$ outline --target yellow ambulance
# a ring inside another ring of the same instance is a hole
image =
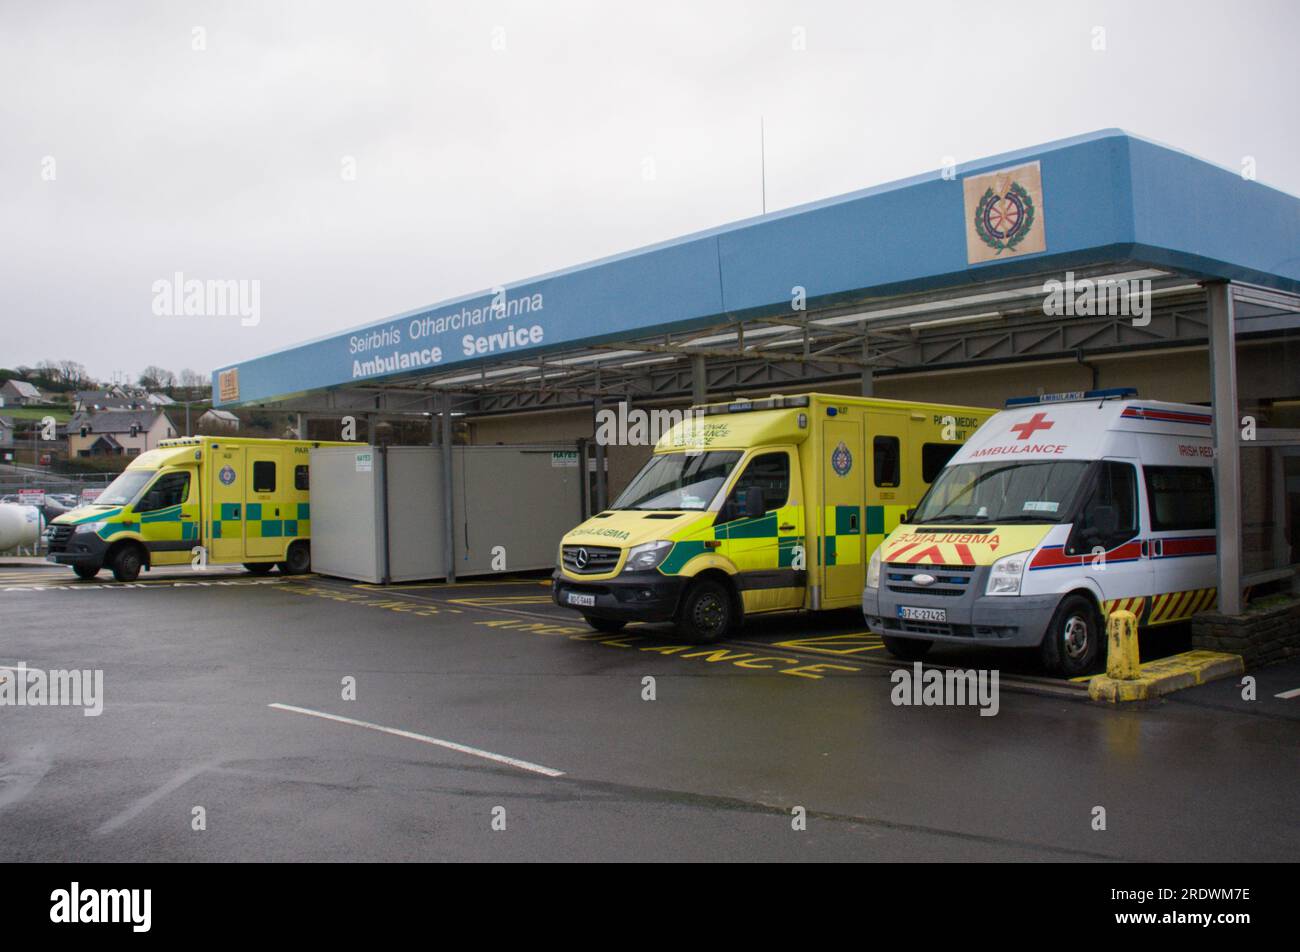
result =
[[[813,393],[694,407],[656,443],[653,455],[610,508],[595,515],[562,537],[552,584],[554,603],[577,611],[598,631],[618,631],[629,621],[673,621],[686,637],[712,643],[740,625],[745,615],[784,610],[824,610],[859,605],[869,556],[992,410]]]
[[[79,578],[90,579],[107,566],[118,581],[131,581],[153,566],[195,564],[242,564],[255,574],[264,574],[277,565],[288,575],[310,570],[309,451],[311,447],[347,444],[300,441],[197,436],[159,441],[158,448],[139,455],[92,503],[58,516],[46,530],[47,561],[71,566]]]

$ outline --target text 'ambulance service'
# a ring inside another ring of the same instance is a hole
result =
[[[1211,413],[1202,406],[1138,400],[1134,390],[1122,389],[1013,400],[956,453],[909,520],[892,532],[869,563],[862,605],[867,623],[895,656],[914,661],[935,643],[1039,648],[1045,667],[1071,677],[1094,671],[1104,657],[1105,618],[1115,610],[1133,611],[1142,627],[1178,622],[1216,604],[1216,547]]]
[[[133,581],[144,567],[171,565],[241,564],[256,574],[264,574],[277,565],[288,575],[310,570],[309,448],[347,443],[196,436],[159,441],[158,448],[139,455],[92,503],[57,517],[47,530],[48,561],[71,566],[80,578],[90,579],[107,566],[118,581]]]
[[[659,440],[651,458],[613,505],[563,536],[552,588],[555,604],[579,611],[597,631],[617,631],[629,621],[674,621],[683,634],[699,642],[714,642],[739,626],[745,614],[796,609],[821,610],[858,605],[867,559],[962,444],[994,412],[986,409],[810,393],[696,407]]]

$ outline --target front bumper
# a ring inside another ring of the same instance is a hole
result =
[[[46,556],[47,561],[62,565],[103,567],[109,545],[96,533],[78,533],[74,532],[66,538],[53,543]]]
[[[883,586],[877,589],[863,589],[863,612],[867,626],[874,634],[955,644],[1012,647],[1034,647],[1040,644],[1061,597],[1057,594],[1029,596],[986,596],[967,593],[959,597],[892,592]],[[901,618],[898,609],[903,605],[919,608],[943,609],[947,614],[944,622],[920,621]]]
[[[686,580],[676,576],[665,576],[656,571],[628,573],[604,580],[586,580],[570,576],[557,569],[552,575],[552,598],[557,606],[577,611],[586,616],[618,620],[668,621],[674,618]],[[590,597],[594,602],[590,605],[578,605],[570,603],[569,594]]]

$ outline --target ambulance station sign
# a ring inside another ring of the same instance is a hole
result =
[[[963,180],[963,190],[968,264],[975,264],[1046,251],[1045,225],[1040,165],[1037,161],[1023,165],[985,174],[969,176]]]

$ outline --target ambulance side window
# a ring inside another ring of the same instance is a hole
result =
[[[894,488],[900,486],[900,438],[889,436],[876,436],[873,440],[873,478],[875,487]]]
[[[1090,496],[1080,512],[1073,531],[1070,549],[1072,553],[1089,551],[1096,545],[1108,550],[1133,538],[1138,533],[1137,479],[1134,465],[1104,460],[1097,471],[1097,479]]]
[[[738,479],[722,508],[717,525],[745,517],[747,495],[750,489],[756,487],[762,490],[764,508],[767,513],[785,506],[789,494],[790,472],[789,455],[784,452],[774,452],[755,456]]]
[[[186,503],[189,494],[190,476],[188,472],[169,473],[159,479],[145,495],[136,509],[137,512],[151,512]]]
[[[1213,476],[1209,467],[1145,466],[1145,476],[1152,531],[1213,529],[1215,525],[1215,506]]]
[[[301,491],[309,491],[309,465],[301,464],[295,467],[294,484],[296,490]]]
[[[253,466],[253,492],[258,493],[271,493],[276,491],[276,464],[272,461],[254,461]]]

